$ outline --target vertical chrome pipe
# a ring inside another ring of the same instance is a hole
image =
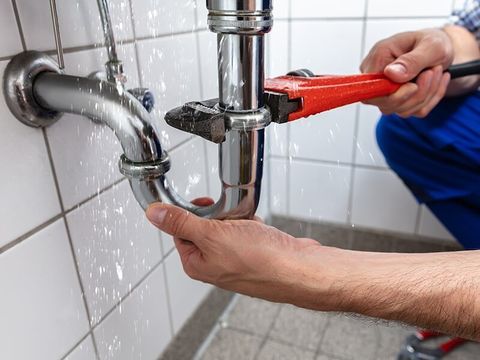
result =
[[[53,28],[54,36],[56,47],[57,55],[57,59],[59,67],[62,71],[65,67],[63,49],[62,41],[61,40],[60,27],[58,17],[58,13],[57,9],[56,0],[50,0],[50,8]]]
[[[106,45],[108,56],[109,61],[105,64],[106,68],[107,78],[109,82],[115,83],[118,85],[122,85],[126,82],[126,78],[124,74],[123,65],[121,61],[118,58],[115,39],[108,4],[108,0],[97,0],[97,2],[101,19],[104,37],[105,47]]]
[[[218,37],[218,54],[219,86],[220,106],[229,111],[235,111],[256,110],[264,106],[263,100],[264,86],[264,37],[256,35],[248,35],[226,34],[221,33],[217,35]]]
[[[118,62],[118,58],[115,39],[112,24],[107,0],[97,0],[97,2],[101,19],[105,42],[105,46],[107,47],[107,50],[109,61]]]

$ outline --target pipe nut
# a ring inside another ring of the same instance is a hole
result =
[[[153,180],[158,178],[166,174],[170,169],[171,165],[168,153],[163,152],[161,160],[157,161],[149,162],[133,162],[128,159],[125,155],[122,155],[119,161],[119,166],[120,172],[124,175],[129,178],[148,180]]]

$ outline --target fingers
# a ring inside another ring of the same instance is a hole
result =
[[[432,69],[423,72],[418,78],[416,83],[408,83],[404,85],[395,93],[387,97],[380,98],[371,100],[365,103],[377,106],[383,114],[389,114],[396,113],[400,116],[406,118],[411,116],[424,117],[432,110],[445,95],[450,78],[448,74],[444,74],[441,66],[437,66]]]
[[[424,108],[419,109],[414,115],[421,118],[426,117],[433,109],[444,97],[446,93],[450,80],[450,74],[447,73],[442,75],[439,87],[435,95],[431,98],[429,102],[422,107]]]
[[[210,231],[215,231],[212,228],[213,224],[209,221],[201,218],[183,209],[170,205],[159,203],[153,204],[147,209],[146,214],[149,221],[161,230],[175,237],[188,240],[196,243],[202,241]]]
[[[439,31],[430,36],[421,36],[417,44],[409,44],[414,46],[412,50],[401,54],[396,59],[396,60],[386,67],[384,72],[387,77],[396,82],[403,83],[413,79],[425,69],[438,65],[442,66],[442,69],[449,65],[446,59],[450,57],[448,53],[450,43],[447,35]],[[400,51],[405,50],[400,48]]]

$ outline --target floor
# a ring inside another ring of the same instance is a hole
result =
[[[221,317],[210,336],[196,355],[196,359],[207,360],[325,360],[329,359],[334,360],[380,360],[395,359],[407,335],[411,334],[414,328],[342,314],[331,314],[311,311],[237,295]],[[389,234],[378,234],[345,228],[332,227],[324,224],[312,224],[289,219],[274,218],[273,225],[296,236],[306,236],[316,239],[326,245],[368,251],[424,252],[435,251],[454,251],[460,249],[455,244],[424,239],[405,238]],[[447,356],[445,360],[480,360],[480,344],[468,343]]]
[[[329,314],[304,310],[288,305],[281,305],[237,295],[233,308],[221,319],[215,334],[201,356],[202,360],[314,360],[348,360],[352,359],[373,360],[395,359],[404,340],[414,329],[408,327],[341,314]],[[480,344],[470,343],[450,354],[445,360],[480,360]]]

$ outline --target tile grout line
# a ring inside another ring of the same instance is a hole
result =
[[[170,295],[168,279],[167,272],[166,264],[165,263],[168,256],[173,252],[173,248],[169,253],[169,254],[164,256],[162,260],[163,276],[164,279],[165,297],[167,303],[169,327],[172,339],[175,335],[173,320],[172,304]]]
[[[329,160],[317,159],[312,159],[300,157],[291,158],[277,155],[271,155],[272,158],[276,160],[291,161],[309,164],[316,165],[314,164],[320,165],[339,166],[356,168],[363,169],[383,171],[391,171],[391,169],[387,167],[359,164]]]
[[[210,331],[208,335],[203,342],[199,347],[194,355],[192,360],[201,360],[203,356],[217,335],[224,327],[222,324],[228,317],[238,302],[241,295],[235,294],[230,302],[231,303],[227,306],[219,317],[215,325]]]
[[[55,187],[57,194],[60,207],[69,245],[74,266],[77,277],[77,279],[81,292],[82,299],[87,318],[87,320],[90,331],[92,330],[91,325],[91,314],[86,297],[85,288],[81,276],[78,259],[76,255],[75,249],[68,222],[66,216],[63,198],[62,198],[57,174],[50,145],[49,142],[47,132],[45,128],[42,128],[42,131],[49,160]],[[95,338],[92,337],[95,355],[99,358],[98,349],[97,344]]]
[[[110,309],[104,314],[99,322],[94,324],[88,332],[83,336],[81,340],[74,345],[62,358],[63,359],[72,353],[80,343],[84,340],[90,335],[92,336],[92,340],[95,346],[95,340],[94,333],[95,329],[103,323],[108,317],[111,314],[129,298],[137,288],[141,286],[144,282],[164,261],[163,257],[157,264],[153,265],[151,269],[145,274],[142,277],[125,295],[126,296],[121,297],[119,301],[114,304],[111,309]],[[97,359],[100,359],[100,356],[96,353]]]
[[[59,220],[64,216],[60,213],[43,223],[37,226],[33,229],[26,233],[20,236],[4,245],[0,247],[0,255],[12,249],[23,242],[52,224]]]
[[[286,123],[286,138],[287,142],[286,147],[287,160],[286,167],[287,174],[286,179],[286,214],[290,215],[291,201],[290,197],[291,193],[291,165],[292,161],[290,141],[291,141],[291,124]],[[287,26],[288,30],[287,49],[287,72],[292,68],[292,53],[293,49],[292,40],[292,29],[293,31],[291,12],[292,14],[292,2],[293,1],[289,0],[288,7],[288,21]]]
[[[61,358],[63,360],[65,359],[72,354],[77,347],[86,339],[91,335],[91,331],[88,331],[85,335],[70,348]],[[97,355],[97,360],[99,359]]]
[[[1,254],[13,248],[17,245],[21,243],[58,220],[76,210],[91,201],[95,199],[99,196],[117,186],[128,179],[125,177],[121,177],[121,178],[103,188],[69,208],[64,210],[60,213],[49,219],[43,223],[37,226],[4,245],[0,247],[0,254]],[[192,137],[187,139],[172,147],[169,151],[175,151],[190,142],[194,138]]]
[[[271,332],[272,332],[277,319],[278,318],[283,307],[282,305],[279,305],[276,313],[274,317],[274,319],[270,325],[266,333],[262,339],[261,343],[255,355],[254,360],[258,360],[258,358],[262,350],[265,346],[270,337]]]
[[[354,191],[356,172],[356,167],[352,166],[350,174],[350,184],[347,213],[347,218],[346,220],[347,224],[352,224],[353,216],[353,211]],[[357,149],[358,138],[359,134],[360,120],[360,106],[358,103],[356,106],[355,121],[355,125],[353,139],[353,147],[351,163],[354,164],[356,163]],[[366,44],[366,40],[367,24],[368,16],[369,0],[365,0],[364,11],[362,27],[362,36],[360,50],[360,57],[359,61],[361,62],[365,52]]]
[[[25,51],[27,50],[26,42],[19,14],[18,7],[16,1],[17,0],[11,0],[11,3],[13,8],[14,14],[18,29],[21,43],[24,52]]]

